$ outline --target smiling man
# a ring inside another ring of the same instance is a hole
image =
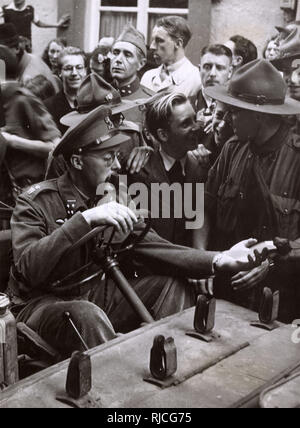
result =
[[[145,73],[142,79],[141,83],[145,86],[156,92],[162,89],[172,85],[177,93],[182,93],[190,99],[193,104],[201,87],[201,82],[198,70],[188,59],[185,55],[185,49],[191,39],[192,34],[187,22],[184,18],[176,16],[167,16],[158,20],[152,32],[152,40],[150,48],[154,51],[154,55],[162,64],[161,66]]]
[[[26,323],[37,332],[65,358],[70,356],[74,350],[84,350],[81,342],[65,316],[66,312],[70,313],[71,318],[90,349],[116,337],[115,331],[127,332],[139,327],[141,321],[112,280],[103,280],[103,272],[94,262],[94,247],[92,241],[68,252],[82,238],[98,226],[114,226],[124,238],[132,238],[145,227],[141,219],[139,225],[137,213],[116,200],[109,202],[104,198],[96,203],[95,199],[99,188],[104,185],[119,168],[118,157],[119,148],[128,140],[127,136],[120,133],[118,128],[111,127],[111,110],[104,105],[91,112],[66,133],[54,152],[54,156],[63,155],[68,165],[68,171],[58,179],[46,181],[32,187],[19,198],[11,221],[14,262],[14,273],[10,282],[10,294],[14,302],[22,302],[24,306],[17,319]],[[256,242],[252,240],[244,242],[231,250],[223,253],[203,252],[172,245],[150,230],[148,235],[121,262],[121,267],[126,269],[128,281],[156,320],[195,305],[196,290],[184,279],[191,274],[195,278],[220,272],[236,272],[258,265],[265,258],[258,255],[249,261],[248,256],[254,253],[248,248]],[[75,272],[73,287],[62,287],[61,279]],[[91,262],[86,270],[88,277],[82,286],[77,284],[82,278],[78,270]]]
[[[60,119],[67,114],[75,110],[75,101],[81,84],[87,75],[87,59],[83,51],[78,48],[72,47],[66,47],[61,53],[58,59],[58,71],[63,83],[63,88],[59,93],[45,101],[45,105],[55,121],[57,126],[63,134],[68,128],[60,123]]]
[[[158,218],[154,218],[152,226],[160,236],[176,244],[189,246],[193,246],[193,233],[186,225],[188,220],[185,216],[187,208],[192,209],[197,205],[198,216],[202,210],[201,201],[201,193],[199,189],[200,183],[203,183],[206,177],[207,171],[200,166],[195,156],[189,152],[196,149],[198,145],[198,137],[199,125],[196,120],[196,113],[187,97],[182,94],[171,93],[166,95],[162,93],[160,96],[156,96],[154,101],[148,107],[146,113],[146,127],[160,145],[151,155],[147,164],[139,173],[129,178],[136,183],[144,183],[149,190],[149,198],[148,205],[151,212],[160,212]],[[156,194],[153,190],[153,183],[157,185],[173,187],[178,191],[175,196],[171,191],[168,196],[162,192]],[[185,185],[191,186],[190,198],[184,198]],[[162,215],[163,210],[168,210],[168,215]],[[188,203],[189,207],[183,205]]]

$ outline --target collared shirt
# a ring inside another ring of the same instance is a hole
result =
[[[176,92],[185,94],[194,104],[198,93],[201,89],[201,80],[198,68],[191,63],[186,57],[174,64],[167,66],[162,65],[156,69],[150,70],[145,73],[140,83],[155,92],[173,85]],[[169,74],[162,82],[161,75],[163,69],[164,67]]]
[[[273,240],[277,237],[289,240],[298,249],[300,244],[300,138],[291,131],[289,125],[282,123],[277,133],[268,141],[260,147],[242,143],[235,137],[226,143],[218,160],[210,172],[206,188],[205,201],[206,214],[210,221],[210,243],[209,248],[223,250],[245,239],[254,238],[260,242]],[[280,294],[279,320],[288,323],[300,317],[299,261],[295,260],[294,264],[286,263],[276,263],[265,280],[258,285],[262,288],[267,286],[274,291],[279,290]]]
[[[203,86],[201,90],[202,91],[202,95],[206,103],[208,108],[212,108],[211,107],[214,103],[213,99],[207,96],[205,92],[205,88]]]
[[[16,7],[13,1],[5,8],[8,9],[13,10],[17,12],[21,12],[25,11],[28,6],[27,7],[26,2],[22,8],[16,8]],[[4,14],[3,7],[1,7],[0,10],[0,24],[4,23]],[[34,12],[34,19],[33,21],[35,24],[39,22],[41,20],[36,12]]]
[[[133,82],[127,85],[120,87],[120,89],[119,89],[121,97],[126,97],[130,96],[134,94],[139,90],[140,86],[140,81],[138,77],[137,77]]]
[[[169,172],[172,168],[177,160],[174,158],[170,156],[160,147],[160,154],[163,161],[164,166],[166,171]],[[182,172],[185,177],[186,174],[185,167],[186,163],[187,155],[185,155],[180,161],[182,168]]]

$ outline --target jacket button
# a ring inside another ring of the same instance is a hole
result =
[[[284,212],[285,215],[288,215],[289,214],[289,210],[287,209],[285,209]]]
[[[286,192],[284,192],[283,196],[286,197],[288,197],[288,193]]]

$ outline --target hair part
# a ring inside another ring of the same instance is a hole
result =
[[[159,141],[158,130],[161,129],[167,129],[175,106],[184,104],[188,102],[188,98],[184,94],[178,93],[169,93],[167,94],[163,93],[156,96],[154,96],[154,100],[149,105],[146,110],[145,118],[145,122],[147,130]]]
[[[168,33],[171,38],[176,41],[179,39],[182,39],[184,48],[187,46],[192,36],[192,33],[188,24],[187,20],[178,16],[170,16],[162,17],[156,23],[156,27],[163,27]]]

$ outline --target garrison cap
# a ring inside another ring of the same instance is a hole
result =
[[[132,44],[141,50],[146,58],[147,56],[147,49],[144,35],[130,24],[129,24],[124,27],[124,28],[122,32],[118,38],[117,39],[115,43],[120,42],[127,42]]]
[[[70,156],[74,153],[80,153],[82,150],[99,148],[100,150],[104,150],[118,146],[130,140],[130,136],[120,133],[120,129],[116,128],[110,119],[111,113],[112,115],[111,109],[105,106],[99,106],[87,115],[76,125],[67,131],[53,153],[54,158],[55,157],[61,154]]]

